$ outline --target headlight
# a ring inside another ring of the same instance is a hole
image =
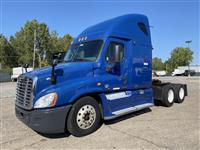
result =
[[[41,97],[41,98],[38,99],[34,105],[34,108],[40,108],[51,107],[55,106],[57,99],[57,94],[55,93],[50,93],[46,95]]]

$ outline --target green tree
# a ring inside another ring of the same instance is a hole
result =
[[[58,35],[59,34],[55,31],[53,31],[50,35],[50,39],[51,47],[53,52],[60,52],[68,50],[70,46],[72,41],[73,41],[73,37],[69,34],[67,34],[60,38]]]
[[[173,50],[171,53],[171,60],[174,66],[174,67],[183,66],[187,66],[192,62],[193,58],[193,52],[188,48],[178,47],[174,49]]]
[[[165,70],[164,65],[161,58],[155,57],[154,57],[152,62],[153,64],[152,63],[153,70],[164,70],[164,68]]]
[[[170,58],[164,62],[165,69],[167,72],[168,73],[172,73],[174,69],[174,66],[172,62],[171,58]]]
[[[54,31],[50,33],[49,30],[48,26],[44,23],[40,23],[36,20],[31,20],[33,21],[27,21],[24,26],[20,29],[20,31],[15,33],[15,35],[10,37],[10,42],[8,42],[6,38],[1,35],[1,49],[0,54],[1,52],[1,62],[9,67],[17,66],[21,65],[25,63],[29,63],[31,66],[33,62],[34,42],[36,46],[36,55],[35,66],[38,67],[39,65],[39,58],[41,58],[41,63],[42,65],[46,65],[50,64],[52,60],[51,59],[52,53],[56,52],[65,51],[69,48],[71,43],[73,39],[71,35],[67,34],[62,37],[59,37],[56,31]],[[9,54],[10,55],[16,56],[15,58],[9,59],[3,61],[3,57],[2,56],[6,56],[5,52]],[[45,57],[42,56],[47,56]],[[14,61],[12,60],[15,59]]]
[[[72,41],[73,41],[73,37],[69,34],[66,34],[66,36],[65,34],[61,40],[62,49],[64,50],[68,50],[70,46]]]
[[[52,53],[57,52],[61,52],[66,51],[68,50],[70,46],[72,41],[73,41],[73,37],[69,34],[64,35],[63,37],[59,37],[57,32],[55,31],[53,31],[52,33],[51,31],[50,38],[51,51]],[[50,54],[48,57],[49,62],[51,59]]]
[[[11,37],[10,42],[13,47],[18,53],[19,57],[18,62],[20,64],[28,63],[32,65],[33,59],[33,55],[34,43],[35,42],[37,46],[35,47],[38,49],[36,57],[36,64],[38,67],[38,55],[42,55],[44,52],[45,51],[50,51],[49,42],[49,31],[47,25],[43,23],[39,23],[37,20],[33,20],[31,21],[27,21],[24,26],[25,27],[22,27],[20,31],[16,33],[14,37]],[[36,40],[34,41],[34,32],[36,32]]]
[[[165,67],[168,73],[171,73],[173,70],[179,66],[187,66],[192,62],[193,58],[193,52],[188,48],[178,47],[174,49],[173,50],[171,53],[171,57],[164,63],[165,65]]]
[[[17,61],[18,58],[17,53],[6,38],[6,37],[1,34],[0,35],[0,62],[2,66],[2,68],[7,68],[11,67],[18,66]]]
[[[51,32],[50,37],[50,42],[51,52],[58,52],[62,50],[61,39],[60,37],[59,39],[58,33],[56,31],[52,31],[54,32]]]

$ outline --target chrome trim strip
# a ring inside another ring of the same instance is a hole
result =
[[[108,120],[116,118],[123,115],[131,113],[137,111],[142,110],[142,109],[154,106],[154,104],[152,103],[147,103],[139,105],[132,107],[127,108],[117,111],[116,111],[112,113],[113,115],[114,116],[104,117],[104,120]]]

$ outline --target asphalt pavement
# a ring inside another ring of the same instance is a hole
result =
[[[188,84],[188,95],[182,104],[175,103],[172,107],[168,108],[161,106],[157,106],[127,115],[111,121],[106,122],[94,133],[84,137],[78,138],[68,134],[44,135],[39,134],[29,128],[17,119],[15,116],[14,107],[15,91],[16,83],[8,82],[10,83],[0,83],[0,120],[1,126],[0,130],[1,140],[0,138],[1,149],[15,149],[19,150],[24,149],[154,149],[179,149],[183,150],[196,149],[200,149],[200,137],[199,139],[200,132],[199,128],[200,118],[199,110],[200,102],[200,77],[162,77],[161,80]]]

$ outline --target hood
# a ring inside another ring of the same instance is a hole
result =
[[[70,80],[76,79],[81,77],[93,75],[93,67],[96,62],[69,62],[71,63],[58,64],[55,68],[55,75],[57,82],[56,84],[62,83],[67,81]],[[34,79],[35,78],[37,78],[35,92],[38,93],[44,89],[49,86],[53,86],[51,83],[51,75],[52,67],[48,66],[50,67],[46,67],[39,69],[37,69],[33,71],[26,73],[25,75]]]

